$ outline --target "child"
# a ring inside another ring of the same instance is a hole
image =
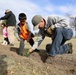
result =
[[[5,23],[0,24],[2,25],[2,31],[4,39],[3,43],[1,44],[4,45],[8,45],[9,43],[8,35],[7,31],[7,27],[6,27]]]
[[[27,19],[26,14],[22,13],[20,13],[18,17],[20,22],[17,26],[16,24],[16,28],[15,33],[16,37],[18,40],[19,41],[20,41],[19,49],[18,54],[23,56],[24,42],[26,39],[27,41],[28,42],[29,42],[32,47],[34,43],[34,42],[32,38],[33,36],[33,35],[30,30],[27,22],[26,21]]]

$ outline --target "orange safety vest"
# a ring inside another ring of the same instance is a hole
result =
[[[28,34],[29,34],[26,28],[26,24],[25,22],[23,26],[20,22],[20,38],[24,39],[25,40],[29,39],[28,38]]]

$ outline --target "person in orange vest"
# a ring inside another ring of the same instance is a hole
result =
[[[17,40],[21,42],[20,43],[18,53],[19,55],[23,56],[24,42],[26,39],[27,43],[28,41],[30,45],[33,46],[34,42],[33,37],[34,37],[33,33],[31,33],[28,23],[26,22],[27,18],[26,14],[24,13],[20,13],[18,17],[18,18],[20,22],[20,24],[19,22],[16,26],[15,32],[16,38],[19,39]]]

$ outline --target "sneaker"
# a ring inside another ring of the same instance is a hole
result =
[[[23,56],[23,53],[18,51],[17,54]]]
[[[72,54],[73,52],[72,46],[73,47],[72,43],[68,43],[69,51],[68,49],[68,54]]]
[[[8,42],[6,40],[5,45],[8,45]]]
[[[7,41],[3,41],[2,45],[8,45]]]

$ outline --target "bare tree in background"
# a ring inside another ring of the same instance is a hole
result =
[[[66,14],[66,15],[69,19],[70,25],[73,30],[74,36],[76,39],[76,16],[75,16],[71,14]]]
[[[72,16],[72,14],[67,14],[65,15],[69,18],[70,24],[70,26],[75,29],[76,32],[76,16]]]

